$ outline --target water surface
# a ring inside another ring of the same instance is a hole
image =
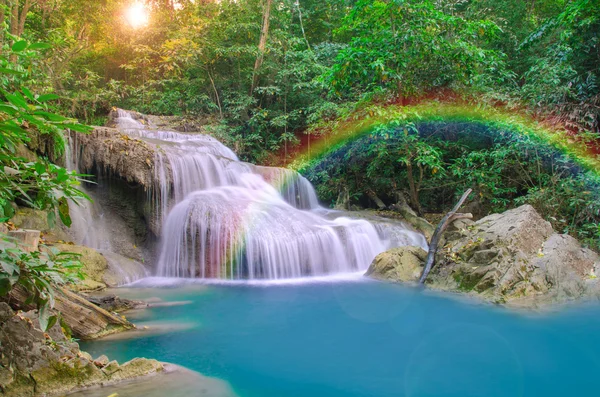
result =
[[[551,313],[527,315],[468,300],[436,295],[419,289],[362,280],[332,282],[198,285],[193,284],[147,289],[121,290],[121,296],[156,297],[173,301],[191,301],[188,305],[157,307],[131,316],[139,326],[178,324],[182,326],[134,339],[100,341],[81,344],[94,356],[105,354],[121,362],[142,356],[178,364],[208,376],[225,379],[240,397],[302,397],[475,396],[600,396],[597,374],[600,368],[600,348],[597,342],[600,331],[600,304],[587,304]],[[168,396],[177,397],[177,390],[173,389]]]

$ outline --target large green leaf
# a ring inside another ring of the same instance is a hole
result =
[[[55,100],[60,98],[58,95],[54,94],[46,94],[44,95],[40,95],[37,99],[39,102],[43,103],[48,101]]]
[[[64,197],[59,198],[59,207],[58,207],[61,220],[65,226],[70,227],[72,223],[71,217],[70,216],[68,200]]]
[[[39,309],[39,319],[40,327],[43,331],[47,331],[49,327],[50,322],[51,312],[49,303],[45,302],[47,303],[42,304]]]
[[[23,40],[21,41],[15,42],[12,47],[12,51],[15,52],[20,52],[26,49],[28,45],[27,41]]]

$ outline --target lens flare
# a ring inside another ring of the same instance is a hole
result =
[[[146,26],[149,22],[149,14],[148,10],[144,4],[140,3],[136,3],[127,9],[125,13],[125,17],[128,23],[135,29],[140,28]]]

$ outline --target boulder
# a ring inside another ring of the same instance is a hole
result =
[[[366,276],[383,280],[390,280],[406,282],[417,282],[423,270],[424,264],[428,253],[420,247],[412,246],[406,246],[392,249],[378,255],[368,269]]]
[[[83,265],[83,271],[87,277],[81,283],[71,286],[71,288],[80,291],[91,291],[101,289],[108,287],[118,287],[135,281],[148,275],[148,273],[144,265],[139,262],[112,252],[101,250],[100,251],[87,247],[69,244],[54,244],[53,247],[63,252],[68,252],[80,255],[80,259]]]
[[[530,306],[536,306],[584,297],[600,289],[591,279],[595,278],[595,272],[600,266],[600,257],[593,251],[583,248],[579,242],[571,236],[556,234],[550,225],[528,204],[500,214],[493,214],[474,223],[468,222],[455,225],[445,233],[446,244],[437,253],[435,266],[429,276],[426,283],[431,288],[449,291],[468,293],[496,303]],[[412,281],[399,273],[389,260],[382,260],[390,257],[386,252],[376,259],[371,267],[384,269],[380,274],[383,278],[398,281]],[[391,250],[391,257],[398,257]]]
[[[39,230],[46,241],[52,242],[61,241],[67,241],[71,239],[65,228],[58,220],[52,228],[48,221],[48,212],[40,210],[24,207],[18,207],[15,212],[15,215],[11,218],[11,222],[19,229]]]
[[[39,230],[21,229],[16,230],[8,231],[9,238],[14,239],[15,242],[20,249],[26,252],[33,252],[38,251],[40,240],[41,233]]]

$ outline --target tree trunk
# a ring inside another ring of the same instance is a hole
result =
[[[10,34],[14,35],[16,36],[18,32],[19,12],[19,1],[17,0],[12,0],[11,3],[11,10],[10,31],[9,29]]]
[[[253,78],[249,95],[252,95],[255,88],[258,82],[258,72],[262,65],[264,58],[264,54],[266,47],[269,32],[270,20],[270,15],[272,3],[272,0],[266,0],[266,2],[263,14],[263,21],[261,33],[258,47],[259,53],[255,62],[254,70],[253,74]]]
[[[380,199],[374,191],[370,190],[369,190],[366,192],[368,197],[376,204],[379,210],[385,210],[387,207],[384,202]]]
[[[437,252],[438,246],[444,232],[450,223],[455,220],[462,218],[469,218],[473,216],[469,214],[457,214],[457,212],[472,192],[472,189],[468,189],[463,195],[459,201],[451,211],[445,215],[438,225],[432,237],[426,262],[422,275],[419,281],[420,284],[424,284],[428,275],[432,269],[435,263],[435,256]]]
[[[6,8],[5,10],[6,4],[6,0],[0,0],[0,26],[3,26],[5,22],[6,18]],[[4,33],[4,29],[0,29],[0,52],[4,44],[5,35]]]
[[[26,19],[27,19],[27,15],[32,5],[32,0],[26,0],[22,9],[20,13],[19,20],[18,32],[17,36],[22,36],[24,32]]]
[[[414,179],[413,170],[413,164],[409,161],[407,163],[407,175],[410,191],[410,199],[412,207],[416,210],[418,216],[422,216],[421,207],[419,201],[419,194],[417,186]]]

